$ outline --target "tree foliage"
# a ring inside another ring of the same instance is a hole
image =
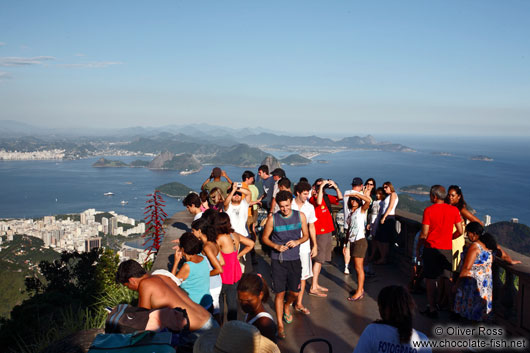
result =
[[[32,296],[13,309],[9,320],[5,319],[0,323],[0,340],[3,344],[3,351],[21,351],[21,342],[24,342],[24,351],[38,351],[44,347],[42,345],[69,334],[80,328],[101,327],[104,323],[105,314],[102,309],[110,303],[131,302],[136,298],[127,290],[115,283],[115,275],[119,261],[118,256],[111,250],[95,249],[90,252],[83,253],[73,252],[63,252],[58,260],[52,261],[42,261],[39,265],[39,273],[25,279],[26,292]]]

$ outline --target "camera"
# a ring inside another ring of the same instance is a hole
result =
[[[244,185],[243,184],[242,182],[238,182],[236,183],[235,183],[237,188],[240,188]]]

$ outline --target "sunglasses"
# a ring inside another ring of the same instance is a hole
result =
[[[373,186],[375,185],[372,183],[367,183],[364,185]]]
[[[241,196],[242,196],[242,193],[240,192],[235,192],[234,195]]]

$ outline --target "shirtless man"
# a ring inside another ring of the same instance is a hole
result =
[[[190,331],[199,334],[217,325],[208,311],[198,304],[194,303],[184,291],[180,289],[171,277],[171,273],[166,271],[169,275],[156,274],[152,275],[146,273],[146,272],[139,263],[133,260],[127,260],[119,265],[116,277],[117,282],[123,284],[128,288],[139,293],[138,306],[147,309],[154,309],[167,307],[172,308],[180,308],[185,309],[188,315],[190,326]]]

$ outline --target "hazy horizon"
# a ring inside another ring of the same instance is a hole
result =
[[[530,2],[517,0],[502,2],[486,0],[342,2],[299,1],[262,3],[238,1],[179,2],[164,0],[153,3],[134,1],[105,1],[75,2],[63,0],[51,2],[31,1],[3,1],[0,7],[0,120],[11,120],[50,127],[80,129],[95,126],[113,128],[135,126],[198,123],[224,124],[232,127],[259,126],[289,133],[343,136],[388,134],[466,136],[529,136],[530,126],[530,23],[527,19]]]

